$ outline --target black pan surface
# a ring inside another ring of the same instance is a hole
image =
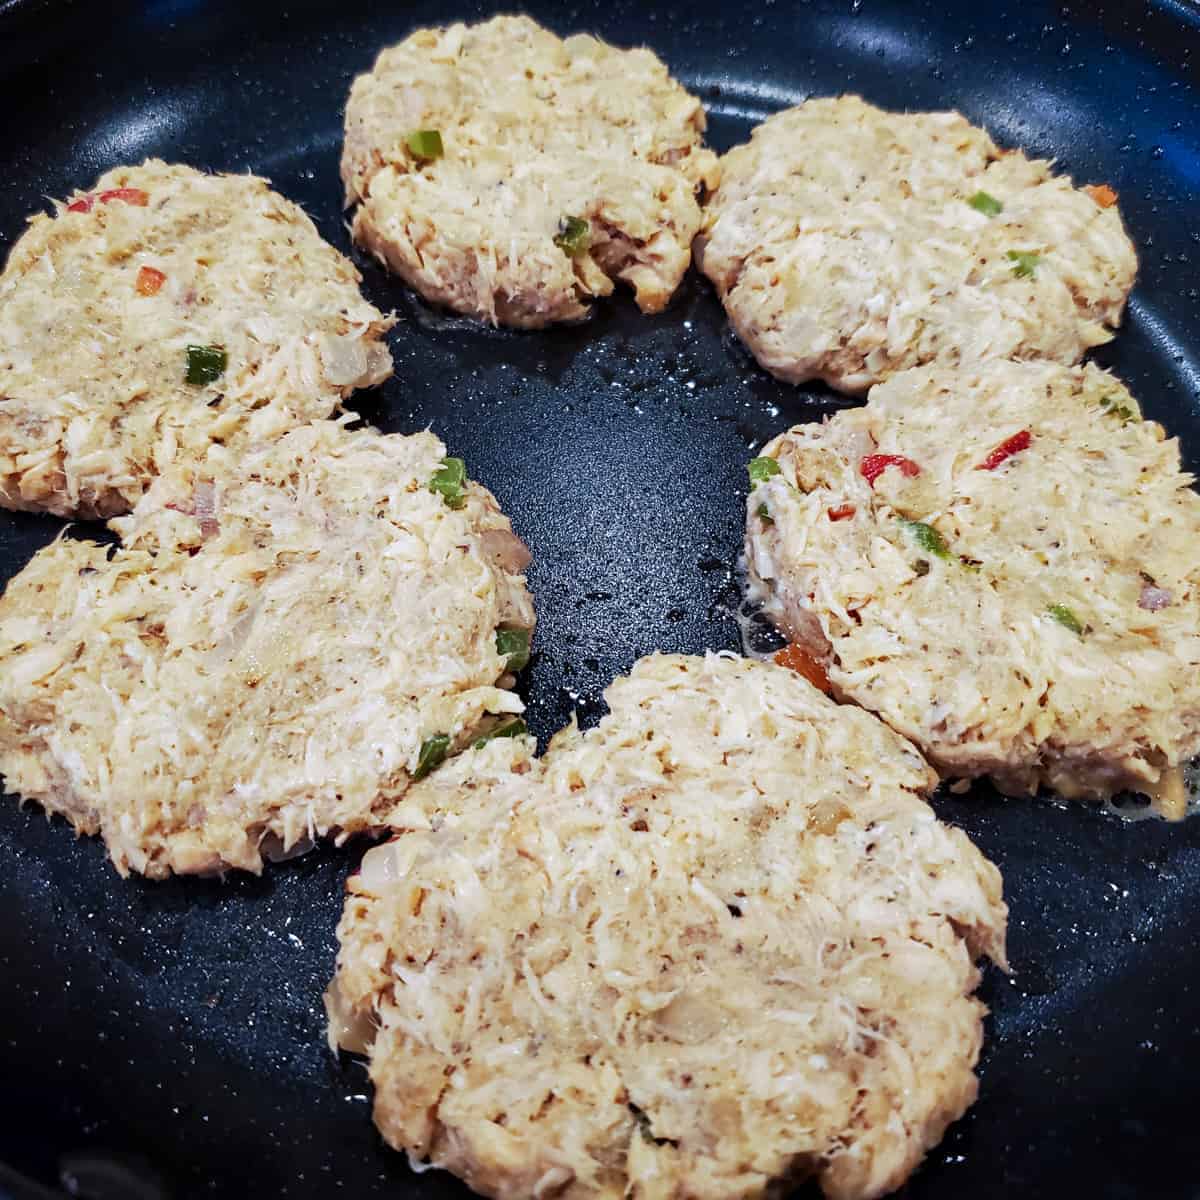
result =
[[[364,848],[324,849],[255,878],[151,884],[116,877],[101,846],[6,800],[0,813],[0,1161],[0,1196],[48,1195],[41,1187],[94,1197],[465,1197],[463,1186],[437,1172],[414,1177],[373,1133],[363,1066],[326,1051],[320,995],[332,969],[343,879]],[[582,327],[532,335],[496,334],[432,313],[366,262],[366,294],[402,316],[393,334],[397,376],[360,410],[387,431],[432,427],[498,496],[533,549],[540,650],[524,684],[533,727],[544,740],[574,712],[594,723],[603,687],[644,652],[737,648],[735,564],[741,540],[744,463],[768,435],[831,410],[830,393],[784,386],[765,376],[731,338],[711,288],[693,275],[667,313],[645,318],[621,295]],[[650,6],[623,0],[557,6],[540,1],[523,7],[562,34],[585,28],[619,44],[649,43],[708,105],[712,144],[725,150],[770,112],[812,95],[856,90],[885,107],[957,107],[1006,142],[1056,159],[1076,177],[1115,185],[1143,262],[1126,329],[1100,357],[1126,378],[1151,415],[1181,437],[1190,466],[1200,454],[1200,10],[1182,2],[790,0]],[[1200,957],[1200,822],[1126,824],[1089,808],[1000,801],[983,790],[938,804],[1003,868],[1011,911],[1012,978],[988,971],[982,994],[992,1009],[979,1103],[932,1154],[904,1194],[925,1198],[1075,1195],[1114,1197],[1200,1197]],[[306,207],[328,238],[348,251],[337,177],[342,103],[351,77],[417,25],[487,15],[489,4],[166,0],[124,5],[0,0],[0,249],[19,235],[24,215],[116,163],[157,155],[219,170],[255,170]],[[52,520],[0,513],[0,580],[17,571],[60,527]]]

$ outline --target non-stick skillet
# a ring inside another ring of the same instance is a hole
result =
[[[331,971],[343,880],[363,848],[323,849],[254,878],[150,884],[117,878],[99,845],[6,800],[0,819],[0,1196],[189,1197],[465,1196],[465,1188],[438,1172],[414,1177],[373,1133],[363,1066],[326,1051],[320,995]],[[433,313],[365,263],[368,296],[399,311],[396,376],[362,411],[387,431],[433,427],[499,497],[536,554],[531,578],[539,609],[539,651],[525,686],[533,728],[544,737],[577,711],[585,724],[598,718],[601,689],[645,651],[737,647],[735,566],[741,538],[744,462],[767,436],[836,404],[828,393],[775,383],[735,344],[710,287],[693,276],[666,314],[643,318],[626,296],[602,305],[586,326],[530,335],[496,334]],[[957,107],[1006,142],[1052,157],[1080,180],[1112,183],[1143,261],[1125,332],[1100,357],[1129,381],[1148,413],[1179,435],[1193,467],[1200,453],[1200,9],[1178,1],[1047,4],[1036,0],[761,0],[663,5],[585,2],[522,6],[562,33],[587,28],[616,43],[649,43],[709,107],[711,142],[723,150],[770,112],[811,95],[856,90],[885,107]],[[1000,801],[982,790],[939,803],[1005,871],[1014,977],[988,973],[982,994],[992,1009],[979,1103],[934,1152],[905,1193],[915,1197],[1200,1197],[1200,821],[1127,823],[1087,808]],[[308,208],[326,236],[347,249],[337,176],[342,102],[352,75],[416,25],[485,16],[490,7],[440,2],[161,0],[141,5],[0,0],[0,248],[20,234],[23,216],[115,163],[157,155],[215,169],[256,171]],[[54,520],[0,513],[0,578],[7,578],[60,529]]]

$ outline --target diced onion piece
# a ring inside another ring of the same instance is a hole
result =
[[[285,862],[305,854],[312,850],[316,844],[311,837],[302,837],[287,848],[279,836],[272,833],[265,836],[260,843],[260,849],[264,857],[269,861],[276,863]]]
[[[1169,590],[1158,587],[1150,583],[1144,583],[1138,601],[1139,608],[1151,612],[1158,612],[1172,604],[1172,594]]]
[[[326,377],[335,385],[340,387],[354,384],[370,374],[367,348],[362,339],[358,337],[329,336],[323,339],[321,345],[321,357]]]
[[[324,992],[324,1003],[328,1020],[328,1042],[330,1049],[336,1053],[339,1049],[355,1054],[366,1054],[374,1040],[376,1027],[369,1013],[358,1012],[345,1000],[336,977]]]
[[[366,852],[361,861],[359,872],[359,880],[362,886],[373,893],[379,894],[398,881],[401,877],[399,853],[399,843],[394,840],[373,847]]]
[[[480,539],[484,552],[493,565],[510,574],[519,574],[525,571],[532,561],[532,555],[525,543],[513,532],[502,529],[492,529],[484,532]]]
[[[711,1041],[720,1036],[729,1022],[729,1015],[714,999],[686,992],[676,996],[654,1014],[653,1020],[656,1027],[673,1041],[686,1045],[693,1045]]]
[[[210,480],[201,480],[194,485],[192,499],[193,511],[197,517],[211,516],[216,512],[215,495],[215,484]]]

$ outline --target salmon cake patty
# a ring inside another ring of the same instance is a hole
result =
[[[853,395],[907,367],[1002,357],[1077,362],[1089,348],[1110,341],[1135,278],[1138,261],[1108,187],[1075,188],[1069,179],[1052,173],[1052,163],[998,148],[987,133],[955,112],[890,113],[871,106],[856,96],[812,100],[773,116],[721,160],[721,185],[707,206],[696,257],[717,288],[736,332],[768,372],[796,384],[816,378]]]
[[[409,784],[496,721],[521,711],[510,673],[526,662],[534,616],[523,573],[529,556],[487,490],[464,479],[462,467],[430,433],[386,436],[325,421],[303,427],[261,448],[173,468],[155,481],[130,516],[112,522],[123,540],[120,549],[61,538],[33,558],[0,598],[0,764],[8,789],[66,817],[80,833],[101,834],[117,869],[149,876],[260,868],[264,855],[291,854],[319,837],[381,830]]]
[[[700,102],[672,79],[663,63],[648,49],[620,50],[585,34],[562,39],[525,17],[502,16],[478,25],[423,29],[380,54],[371,72],[356,78],[348,100],[342,168],[347,204],[354,204],[353,237],[426,299],[494,324],[531,328],[585,317],[591,298],[610,294],[617,279],[632,287],[641,310],[654,313],[665,306],[689,267],[691,243],[701,223],[697,194],[715,183],[716,156],[702,146],[705,116]]]
[[[202,459],[213,443],[250,444],[335,412],[354,389],[380,383],[393,369],[383,335],[393,322],[361,297],[356,269],[322,238],[306,214],[252,175],[213,175],[152,160],[109,171],[89,191],[34,217],[12,250],[0,281],[0,506],[88,518],[125,514],[157,475],[177,461]]]
[[[838,694],[864,705],[919,745],[939,770],[955,779],[989,775],[1005,793],[1024,794],[1046,785],[1066,796],[1105,798],[1124,789],[1150,794],[1182,816],[1182,765],[1200,750],[1200,501],[1180,463],[1179,446],[1155,423],[1141,419],[1137,403],[1117,378],[1097,368],[997,361],[972,369],[914,368],[873,389],[867,406],[780,435],[752,466],[746,543],[751,589],[780,628],[819,658]]]
[[[981,954],[1003,963],[1006,916],[999,874],[960,831],[941,824],[924,800],[937,779],[913,747],[860,708],[836,705],[791,670],[725,655],[704,658],[652,655],[608,689],[609,714],[588,734],[567,727],[536,760],[531,739],[496,739],[459,757],[407,793],[403,834],[368,853],[348,885],[337,973],[327,997],[333,1042],[368,1053],[376,1122],[388,1143],[494,1197],[773,1196],[780,1185],[814,1175],[830,1198],[878,1197],[898,1186],[974,1099],[983,1007],[974,997]]]

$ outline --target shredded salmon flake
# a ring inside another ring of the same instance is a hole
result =
[[[1087,185],[1083,190],[1102,208],[1110,208],[1117,203],[1118,193],[1107,184]]]

